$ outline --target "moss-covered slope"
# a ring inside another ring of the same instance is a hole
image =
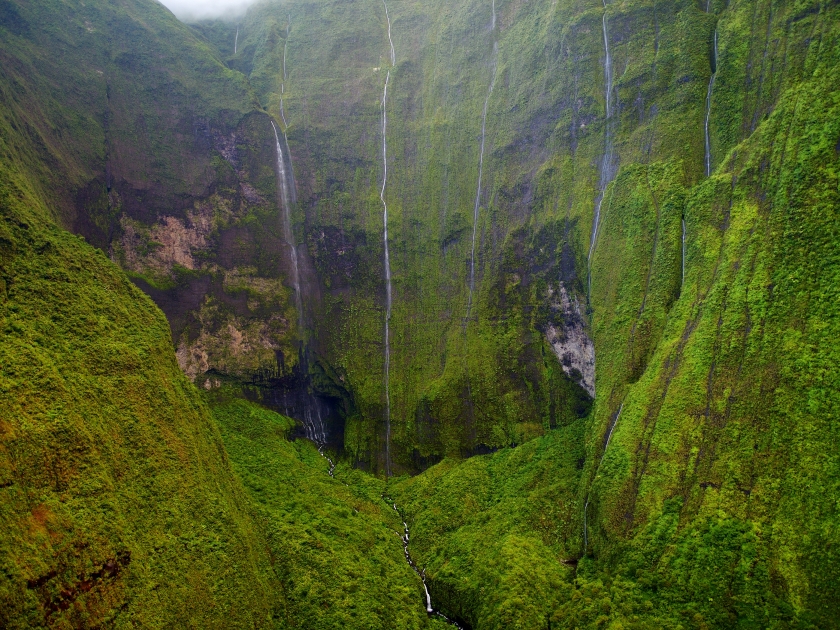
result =
[[[3,120],[0,196],[0,479],[0,625],[9,628],[55,627],[61,628],[135,624],[147,627],[271,627],[284,613],[278,584],[246,495],[231,470],[217,430],[204,403],[175,363],[168,324],[162,313],[103,253],[53,224],[43,195],[22,170],[23,161],[8,162],[18,121]]]

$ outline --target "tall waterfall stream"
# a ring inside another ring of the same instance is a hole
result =
[[[489,102],[495,86],[497,71],[498,43],[494,41],[493,45],[492,68],[491,79],[484,103],[482,121],[479,160],[479,168],[476,195],[474,203],[474,209],[470,260],[470,276],[468,300],[465,321],[465,327],[470,318],[475,286],[475,252],[482,187],[483,169],[486,135],[486,126]],[[491,32],[495,40],[496,14],[495,7],[495,0],[493,0],[492,9],[492,23]]]
[[[601,160],[599,178],[599,192],[596,200],[593,224],[587,260],[588,265],[587,290],[588,296],[591,296],[591,264],[597,241],[601,219],[601,212],[606,190],[616,175],[612,135],[613,135],[613,71],[608,32],[607,9],[607,2],[603,0],[604,12],[602,19],[602,33],[605,57],[603,62],[605,82],[605,128],[604,151]]]
[[[387,182],[387,96],[390,77],[390,68],[386,77],[381,105],[382,113],[382,133],[383,177],[380,197],[383,208],[383,222],[384,262],[386,285],[386,307],[384,337],[385,356],[384,373],[385,399],[386,443],[386,475],[390,477],[391,473],[391,462],[390,445],[391,437],[390,414],[390,325],[392,306],[392,289],[388,234],[388,209],[385,197]],[[388,28],[388,34],[390,49],[391,69],[395,64],[395,51],[391,34],[391,24],[387,4],[383,1]]]
[[[717,28],[714,33],[713,54],[712,73],[708,85],[706,101],[706,109],[704,129],[705,143],[705,173],[708,178],[712,174],[712,163],[710,137],[710,125],[712,98],[714,85],[717,73],[718,41]]]

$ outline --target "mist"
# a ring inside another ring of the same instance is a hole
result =
[[[213,18],[232,18],[242,15],[249,6],[253,4],[258,0],[158,0],[181,20],[189,21]]]

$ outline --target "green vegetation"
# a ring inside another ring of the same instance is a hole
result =
[[[287,441],[286,435],[294,425],[294,421],[242,400],[225,400],[225,394],[216,392],[213,411],[235,470],[254,501],[280,580],[284,583],[285,603],[290,617],[299,628],[436,628],[440,622],[428,618],[423,607],[423,594],[421,582],[404,560],[400,538],[402,524],[397,515],[382,499],[385,482],[339,464],[332,479],[328,474],[329,465],[309,440]]]
[[[278,583],[245,492],[234,478],[218,432],[203,401],[175,363],[168,325],[162,313],[98,250],[51,223],[44,202],[16,163],[4,162],[0,190],[0,367],[0,617],[3,628],[119,626],[130,623],[151,627],[268,627],[276,613]],[[15,138],[10,125],[4,126],[3,139]]]
[[[387,489],[408,516],[412,555],[426,571],[435,603],[476,628],[838,628],[840,522],[838,245],[840,190],[840,4],[826,0],[676,0],[532,0],[394,2],[389,5],[396,56],[388,98],[390,252],[394,281],[391,381],[391,451],[397,479],[385,481],[381,105],[389,48],[382,0],[259,2],[237,24],[214,21],[187,27],[147,0],[24,3],[0,0],[0,517],[0,626],[105,626],[426,627],[421,585],[402,557],[398,518],[379,497]],[[311,444],[295,440],[294,421],[242,400],[240,385],[256,380],[270,393],[264,374],[299,380],[339,406],[336,480]],[[296,314],[277,197],[273,121],[279,125],[281,96],[298,194],[292,213],[306,313]],[[561,294],[580,307],[580,326],[595,344],[597,396],[592,400],[555,355],[550,336],[570,334],[576,317],[559,303]],[[587,257],[608,132],[618,172],[606,187],[594,256]],[[473,227],[483,104],[492,76],[482,190]],[[612,56],[614,117],[605,124],[604,24]],[[704,176],[706,94],[714,70],[709,132],[713,173]],[[476,293],[466,322],[473,228],[476,234]]]

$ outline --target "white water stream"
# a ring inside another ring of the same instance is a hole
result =
[[[599,193],[596,200],[592,231],[587,261],[588,265],[588,294],[591,295],[591,261],[595,250],[601,219],[601,212],[607,187],[615,177],[614,155],[612,138],[613,130],[612,122],[613,110],[612,106],[613,94],[613,74],[612,61],[609,43],[606,0],[603,0],[604,12],[602,19],[602,32],[605,56],[604,60],[605,94],[605,138],[604,151],[600,165],[599,184]]]
[[[682,231],[682,263],[681,286],[681,290],[684,283],[685,278],[686,258],[686,222],[684,216],[681,221]]]
[[[477,189],[475,198],[470,260],[470,276],[468,302],[466,311],[465,324],[469,321],[475,287],[475,252],[483,176],[483,165],[486,137],[486,126],[489,102],[494,89],[497,72],[498,44],[494,40],[493,50],[491,79],[484,103],[482,121],[479,160],[479,167]],[[492,31],[495,38],[496,13],[495,8],[495,0],[493,0],[492,9]]]
[[[237,54],[238,48],[238,46],[239,26],[237,24],[237,28],[235,38],[235,45],[234,54]]]
[[[623,404],[622,402],[615,417],[611,423],[608,434],[605,441],[604,446],[603,452],[601,458],[603,460],[610,441],[615,428],[621,415],[623,408]]]
[[[711,174],[712,170],[712,164],[710,138],[710,133],[709,129],[710,125],[711,110],[713,89],[717,73],[718,55],[718,34],[716,29],[714,35],[713,60],[713,71],[709,81],[706,100],[706,110],[704,130],[705,132],[705,173],[708,178]]]
[[[395,54],[395,50],[392,38],[391,31],[391,24],[388,10],[387,3],[383,0],[383,4],[385,11],[386,19],[388,27],[388,36],[390,48],[390,52],[391,66],[394,67],[396,59]]]
[[[286,59],[287,45],[289,36],[290,28],[291,16],[289,13],[287,24],[286,33],[286,37],[284,41],[283,62],[283,77],[284,83],[287,79],[286,63]],[[282,84],[281,89],[282,91]]]
[[[404,554],[406,561],[420,579],[424,590],[424,602],[427,614],[435,616],[456,628],[463,630],[462,626],[439,611],[435,610],[432,604],[431,596],[426,582],[425,571],[417,566],[410,554],[409,549],[409,528],[402,514],[396,504],[389,498],[383,495],[383,499],[390,504],[393,509],[399,516],[403,524],[404,532],[400,536],[403,546]]]
[[[611,421],[606,438],[605,437],[602,453],[595,470],[595,475],[597,476],[600,465],[606,454],[611,438],[621,416],[623,409],[623,401]],[[583,528],[584,540],[584,553],[585,555],[588,545],[588,525],[587,514],[590,501],[590,497],[588,493],[587,496],[584,508]]]
[[[392,308],[392,288],[388,231],[388,209],[385,195],[387,184],[387,97],[390,78],[390,70],[388,70],[384,87],[381,105],[382,113],[382,135],[383,175],[380,197],[383,208],[383,224],[384,262],[386,285],[386,307],[384,336],[385,358],[384,370],[386,437],[386,476],[391,476],[391,460],[390,447],[391,435],[390,414],[391,410],[390,391],[390,323]],[[391,24],[386,2],[383,0],[388,28],[388,34],[390,49],[391,67],[395,66],[395,51],[391,34]]]
[[[585,555],[588,545],[588,531],[587,514],[589,502],[589,497],[587,496],[584,508],[584,553]]]
[[[292,281],[295,294],[296,307],[298,311],[299,325],[302,325],[303,312],[298,257],[291,225],[291,207],[296,197],[291,169],[287,167],[278,131],[273,121],[271,123],[275,133],[278,173],[280,188],[280,194],[282,206],[282,218],[283,238],[289,248],[292,267]]]

